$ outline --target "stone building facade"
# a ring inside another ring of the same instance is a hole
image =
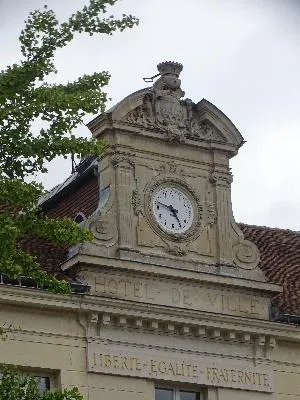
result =
[[[41,200],[41,205],[51,217],[70,216],[94,233],[93,241],[68,249],[67,253],[47,243],[28,238],[23,240],[22,246],[38,255],[45,268],[57,271],[76,281],[73,296],[56,295],[35,288],[32,282],[11,282],[3,277],[0,288],[1,320],[11,326],[7,340],[1,343],[1,361],[48,378],[52,387],[78,386],[87,400],[249,400],[300,400],[300,234],[295,232],[236,224],[232,212],[230,186],[232,179],[229,164],[230,158],[236,155],[244,140],[235,126],[219,109],[204,99],[197,103],[185,98],[179,77],[183,65],[173,62],[158,64],[159,76],[150,87],[131,94],[107,112],[91,121],[88,126],[95,138],[107,140],[107,148],[100,158],[90,157],[82,160],[75,173]]]

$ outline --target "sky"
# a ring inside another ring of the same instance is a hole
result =
[[[159,62],[169,60],[181,62],[184,67],[181,75],[182,87],[186,96],[196,103],[205,97],[227,115],[241,132],[246,142],[231,162],[233,176],[232,191],[233,210],[236,221],[250,224],[300,230],[300,129],[300,0],[121,0],[111,9],[114,15],[119,16],[123,13],[130,13],[140,18],[140,26],[111,36],[77,36],[70,46],[57,52],[55,62],[59,72],[55,77],[56,82],[72,81],[84,74],[105,70],[110,71],[112,78],[106,90],[111,99],[107,106],[111,106],[129,94],[144,87],[143,77],[157,74],[156,66]],[[18,37],[29,12],[46,4],[55,11],[61,23],[89,0],[74,0],[70,2],[59,0],[0,0],[0,69],[20,59]],[[50,164],[48,174],[39,178],[48,189],[63,181],[71,172],[71,161],[59,159]],[[76,131],[81,136],[90,136],[87,127],[83,126]],[[85,124],[93,117],[87,116]]]

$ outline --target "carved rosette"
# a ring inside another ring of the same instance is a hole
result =
[[[234,263],[240,268],[250,270],[255,268],[258,264],[260,259],[260,255],[258,249],[255,244],[247,240],[244,240],[239,243],[233,246],[234,259]]]

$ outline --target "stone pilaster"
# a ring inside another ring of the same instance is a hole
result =
[[[210,177],[210,181],[214,184],[215,188],[215,192],[217,212],[218,217],[217,220],[217,249],[219,261],[219,265],[233,265],[233,256],[231,236],[231,220],[230,216],[232,215],[230,195],[230,185],[232,181],[232,177],[229,172],[221,171],[214,170]]]
[[[111,157],[112,164],[115,168],[116,184],[116,199],[118,212],[117,215],[118,220],[117,224],[119,232],[119,248],[127,250],[133,249],[134,245],[133,224],[132,195],[134,188],[134,163],[130,155],[116,154]]]

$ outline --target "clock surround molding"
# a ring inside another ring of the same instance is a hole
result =
[[[214,213],[215,218],[212,217],[213,211],[214,210],[212,204],[208,206],[195,191],[186,181],[185,179],[171,175],[164,176],[160,176],[156,177],[147,184],[144,191],[144,204],[145,216],[149,224],[155,233],[163,239],[170,240],[173,242],[185,242],[195,240],[202,232],[204,228],[208,223],[211,224],[215,222],[216,217],[216,213]],[[161,187],[165,187],[168,186],[173,186],[178,189],[181,190],[192,199],[193,211],[194,215],[191,227],[186,231],[181,233],[167,232],[160,228],[155,219],[152,209],[153,205],[152,204],[154,193]],[[208,208],[210,208],[211,212],[210,218],[205,218]],[[178,255],[182,254],[178,251]]]

